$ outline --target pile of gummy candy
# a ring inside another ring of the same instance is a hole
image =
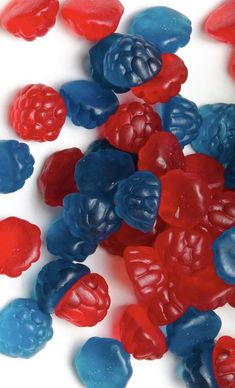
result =
[[[124,10],[119,0],[66,0],[61,7],[61,18],[74,33],[90,41],[97,41],[88,52],[90,80],[77,80],[65,83],[58,92],[51,87],[41,84],[27,85],[17,93],[10,105],[9,112],[10,125],[21,139],[41,142],[56,140],[68,116],[75,125],[91,129],[99,127],[99,139],[92,143],[84,155],[79,148],[65,149],[52,154],[45,163],[37,182],[46,205],[62,207],[61,217],[50,225],[46,234],[47,250],[57,258],[43,267],[37,277],[35,299],[15,299],[0,312],[0,352],[8,356],[28,358],[36,354],[53,336],[51,313],[79,327],[94,326],[106,316],[111,302],[107,283],[100,274],[92,273],[82,262],[100,246],[111,254],[122,256],[139,303],[127,306],[120,320],[118,338],[91,338],[84,344],[75,357],[75,368],[80,379],[89,388],[121,388],[126,386],[132,374],[130,355],[137,359],[153,360],[161,358],[169,350],[177,356],[182,367],[182,377],[188,387],[235,387],[235,339],[224,336],[215,341],[221,327],[221,320],[213,310],[228,303],[235,306],[235,104],[218,103],[197,108],[195,103],[179,95],[183,83],[187,80],[188,72],[184,62],[174,53],[189,42],[191,33],[191,22],[186,16],[170,8],[158,6],[139,12],[132,20],[127,34],[115,33]],[[40,228],[14,216],[0,221],[0,273],[12,277],[17,277],[39,259],[41,243]],[[1,14],[1,27],[13,35],[30,41],[46,34],[55,23],[59,8],[58,0],[11,0]],[[27,145],[14,140],[0,140],[0,192],[6,194],[20,189],[33,172],[34,160]],[[216,39],[233,45],[235,41],[235,0],[228,0],[210,14],[204,25],[204,30]],[[131,102],[120,104],[116,95],[131,91],[134,96]],[[228,67],[235,78],[235,54]],[[184,147],[190,144],[195,152],[185,156]]]

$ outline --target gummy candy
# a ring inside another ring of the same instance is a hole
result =
[[[82,264],[78,264],[70,263],[64,260],[58,259],[47,264],[42,268],[38,275],[36,283],[36,291],[37,301],[41,309],[50,313],[54,313],[56,307],[59,302],[66,292],[71,289],[74,284],[81,278],[86,275],[90,273],[90,271],[88,267]]]
[[[98,139],[96,140],[95,140],[91,143],[90,144],[87,149],[85,153],[85,156],[92,152],[96,152],[101,150],[110,149],[116,149],[105,139]]]
[[[147,171],[137,171],[128,178],[119,182],[117,191],[115,195],[115,210],[117,215],[132,227],[147,233],[152,230],[156,219],[160,201],[161,187],[160,181],[151,173]]]
[[[146,82],[142,85],[134,87],[131,89],[134,95],[139,98],[143,99],[146,103],[151,104],[155,104],[159,102],[166,103],[173,97],[179,94],[181,89],[181,85],[186,82],[188,75],[188,71],[182,59],[180,59],[177,55],[173,54],[162,54],[162,67],[160,73],[153,77],[150,81]]]
[[[113,42],[109,49],[106,53],[104,57],[103,70],[104,68],[104,77],[106,81],[119,87],[126,88],[135,87],[133,86],[141,85],[155,76],[160,72],[162,65],[161,53],[158,48],[155,47],[140,36],[132,35],[123,35],[122,37]]]
[[[235,127],[234,123],[235,115],[235,104],[220,104],[203,105],[199,110],[203,120],[200,128],[198,137],[191,143],[194,150],[211,156],[223,164],[229,164],[234,155],[235,137]]]
[[[31,299],[16,299],[10,303],[3,309],[0,312],[0,353],[13,357],[30,358],[40,351],[53,336],[52,324],[52,320],[49,314],[41,311],[35,301]]]
[[[153,325],[149,319],[145,308],[139,305],[131,305],[126,308],[121,320],[120,325],[120,333],[121,341],[126,351],[134,356],[134,358],[139,359],[152,360],[162,358],[167,351],[167,346],[165,337],[161,330]]]
[[[235,80],[235,49],[233,49],[230,59],[229,64],[229,72],[233,79]]]
[[[184,357],[191,353],[198,345],[202,344],[207,341],[213,340],[217,335],[221,328],[222,323],[220,318],[216,313],[212,311],[200,312],[193,308],[189,308],[177,321],[167,326],[167,341],[169,350],[178,356]]]
[[[52,254],[63,259],[71,261],[80,262],[84,261],[88,256],[94,253],[97,247],[97,243],[91,240],[89,241],[80,237],[74,237],[70,232],[62,217],[52,223],[49,228],[46,234],[46,243],[48,251]]]
[[[148,8],[138,13],[133,19],[129,27],[129,33],[143,36],[147,40],[159,48],[162,53],[175,53],[180,47],[184,47],[189,42],[192,29],[190,20],[183,14],[169,7],[159,6]]]
[[[211,36],[215,39],[222,42],[228,43],[235,44],[235,4],[234,0],[227,0],[217,7],[214,11],[210,13],[204,24],[204,30]]]
[[[233,157],[233,158],[227,167],[226,166],[225,173],[224,177],[225,179],[225,187],[229,189],[234,189],[235,187],[235,157]]]
[[[169,131],[174,135],[175,135],[179,142],[182,147],[186,145],[191,143],[198,135],[199,128],[201,125],[202,119],[199,112],[198,108],[195,103],[179,95],[172,98],[168,103],[164,104],[157,105],[155,109],[159,113],[162,120],[162,126],[164,130]]]
[[[23,38],[28,41],[32,41],[38,37],[44,36],[54,25],[56,21],[57,14],[59,10],[59,0],[34,0],[32,3],[32,0],[11,0],[6,6],[3,10],[1,14],[1,24],[4,29],[17,37]]]
[[[38,260],[40,256],[41,240],[41,233],[38,227],[22,219],[15,217],[10,217],[1,221],[0,222],[0,244],[1,248],[0,265],[0,273],[12,277],[20,276],[22,272],[27,270],[32,264]]]
[[[80,149],[76,148],[68,148],[54,153],[47,159],[41,171],[40,175],[38,179],[38,185],[42,194],[45,203],[51,206],[62,206],[64,197],[68,194],[73,193],[78,191],[76,185],[74,177],[75,167],[77,163],[83,156],[83,154]]]
[[[214,240],[213,244],[214,262],[215,267],[217,275],[222,279],[224,283],[228,284],[235,285],[235,254],[234,250],[235,236],[235,227],[234,227],[227,230],[221,234],[218,238]]]
[[[146,104],[142,104],[138,102],[132,102],[130,103],[120,105],[116,112],[112,115],[104,125],[103,130],[103,135],[112,145],[121,150],[128,152],[137,153],[146,142],[152,133],[162,129],[161,121],[159,115],[153,111],[152,107]]]
[[[14,140],[1,140],[0,143],[0,193],[6,194],[9,193],[14,192],[20,189],[24,186],[26,180],[32,175],[34,168],[34,159],[30,153],[30,150],[27,144],[18,142]]]
[[[162,131],[164,132],[153,133],[145,144],[140,150],[138,155],[139,159],[138,166],[139,170],[147,170],[153,173],[156,177],[160,177],[168,172],[168,171],[176,169],[180,169],[184,170],[185,166],[185,158],[181,147],[178,141],[175,136],[170,133]]]
[[[85,343],[75,357],[75,366],[77,373],[83,384],[89,388],[125,388],[132,375],[132,369],[130,360],[130,356],[123,348],[121,342],[110,338],[106,338],[92,337]]]
[[[95,0],[95,2],[92,0],[66,0],[62,6],[61,15],[64,21],[74,32],[90,41],[94,41],[99,40],[113,33],[117,28],[124,10],[123,6],[119,0]]]
[[[12,102],[9,111],[9,120],[11,125],[21,139],[29,140],[33,140],[41,142],[54,140],[58,137],[66,119],[66,107],[64,102],[59,93],[52,88],[42,84],[31,84],[26,86],[17,93]]]
[[[228,336],[224,336],[219,338],[219,339],[215,345],[213,352],[213,364],[215,376],[218,384],[220,388],[233,388],[235,383],[235,339]]]
[[[60,93],[64,100],[67,108],[67,114],[71,119],[74,125],[82,126],[88,129],[92,129],[105,123],[110,115],[114,113],[118,107],[119,103],[115,94],[110,90],[105,89],[97,83],[91,81],[81,80],[68,82],[61,86]]]

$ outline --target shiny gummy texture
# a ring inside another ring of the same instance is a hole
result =
[[[235,189],[235,157],[233,157],[231,161],[228,165],[225,170],[225,177],[224,175],[225,181],[225,188],[230,189]]]
[[[235,285],[235,253],[234,249],[235,239],[235,226],[223,232],[218,238],[214,240],[213,245],[214,263],[217,275],[222,279],[224,283],[228,284]]]
[[[229,43],[231,44],[235,44],[235,0],[226,0],[209,14],[204,24],[204,30],[213,38],[221,42]]]
[[[213,352],[213,364],[216,380],[220,388],[234,388],[235,382],[235,339],[228,336],[224,336],[219,338],[219,339],[215,345]]]

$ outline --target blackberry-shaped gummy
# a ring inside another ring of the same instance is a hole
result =
[[[114,42],[106,53],[104,59],[104,76],[106,81],[119,87],[128,88],[141,85],[155,76],[160,72],[162,64],[161,54],[158,48],[154,47],[153,45],[146,41],[142,37],[134,35],[125,35]]]
[[[231,189],[235,189],[235,157],[233,157],[231,161],[227,167],[226,166],[225,173],[224,177],[225,179],[225,187]]]
[[[47,342],[53,337],[52,320],[49,314],[41,311],[35,301],[31,299],[16,299],[7,305],[4,309],[0,311],[0,353],[13,357],[29,358],[33,356],[45,346]]]

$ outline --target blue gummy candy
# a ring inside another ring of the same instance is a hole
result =
[[[36,301],[29,299],[16,299],[10,303],[3,309],[0,312],[0,353],[13,357],[30,358],[40,351],[53,336],[52,324],[52,320],[49,314],[41,311]]]
[[[212,246],[213,252],[214,263],[217,275],[222,279],[224,283],[231,285],[235,285],[235,248],[234,250],[235,242],[235,227],[232,227],[224,232],[218,237],[214,241]]]
[[[160,182],[151,172],[145,171],[136,172],[128,178],[120,182],[118,186],[118,189],[115,195],[115,210],[118,216],[124,220],[127,224],[136,229],[146,232],[151,231],[156,220],[158,210],[160,202],[161,186]]]
[[[182,147],[186,146],[186,145],[191,143],[198,135],[200,127],[202,123],[202,118],[199,112],[197,105],[193,102],[189,100],[178,95],[170,100],[168,103],[156,106],[156,111],[160,114],[162,121],[162,126],[164,130],[169,131],[174,135],[175,135]]]
[[[121,343],[115,339],[92,337],[87,341],[76,355],[75,358],[75,367],[78,375],[84,385],[88,388],[125,388],[133,373],[129,354],[124,349]]]
[[[121,88],[112,84],[105,80],[104,75],[104,71],[103,67],[104,57],[106,53],[115,41],[123,36],[122,34],[114,33],[96,43],[89,51],[89,55],[90,67],[91,74],[94,81],[100,84],[105,88],[110,89],[117,93],[124,93],[128,91],[130,89],[126,88]]]
[[[228,166],[226,167],[225,172],[225,187],[227,188],[234,189],[235,187],[235,156],[234,156]]]
[[[167,339],[169,350],[179,356],[184,357],[191,353],[196,347],[204,342],[212,340],[216,337],[220,330],[221,326],[221,320],[217,314],[211,311],[200,312],[193,308],[189,308],[182,317],[181,317],[175,322],[167,326]]]
[[[117,188],[117,185],[119,181],[128,177],[134,172],[136,168],[131,155],[122,151],[111,149],[106,149],[95,152],[92,152],[82,158],[77,165],[75,171],[75,180],[80,192],[83,193],[95,193],[102,194],[104,197],[112,200]]]
[[[97,243],[94,241],[88,241],[82,238],[78,237],[74,237],[70,232],[62,217],[51,224],[47,232],[46,237],[46,242],[48,251],[52,254],[63,259],[71,261],[81,262],[85,260],[88,256],[94,253],[97,247]]]
[[[66,104],[67,110],[67,114],[75,125],[84,127],[88,129],[93,129],[105,123],[111,114],[115,112],[119,105],[116,95],[110,90],[105,89],[97,83],[91,81],[81,80],[73,81],[63,84],[60,90],[60,93]]]
[[[41,309],[50,313],[53,313],[57,305],[66,292],[81,278],[86,275],[90,273],[90,269],[86,266],[82,264],[73,264],[61,259],[59,259],[49,263],[42,268],[38,275],[36,283],[36,295],[38,303]]]
[[[189,42],[192,30],[191,21],[183,14],[173,9],[162,6],[155,6],[157,7],[152,7],[138,13],[133,19],[129,28],[129,33],[140,35],[160,49],[162,53],[175,53],[180,47],[184,47]]]
[[[97,139],[90,144],[85,153],[85,155],[87,155],[92,152],[96,152],[101,150],[110,149],[116,149],[105,139]]]
[[[32,174],[34,169],[34,165],[35,161],[30,152],[28,145],[14,140],[1,140],[0,143],[0,193],[6,194],[9,193],[14,192],[20,189],[24,186],[25,182]]]
[[[213,157],[222,164],[226,164],[230,163],[234,155],[235,139],[235,104],[214,104],[210,105],[204,105],[199,111],[202,117],[202,124],[199,130],[199,135],[192,143],[193,149],[197,152],[206,154]]]
[[[122,37],[116,40],[105,54],[103,67],[105,80],[119,87],[125,88],[129,88],[143,84],[155,76],[160,72],[162,65],[161,53],[158,49],[148,42],[145,41],[141,36],[123,35]]]
[[[77,193],[68,195],[64,199],[64,219],[69,228],[71,233],[75,236],[81,236],[88,240],[99,242],[105,240],[108,236],[117,231],[121,224],[121,220],[115,214],[113,205],[103,197],[97,194],[84,194]]]

